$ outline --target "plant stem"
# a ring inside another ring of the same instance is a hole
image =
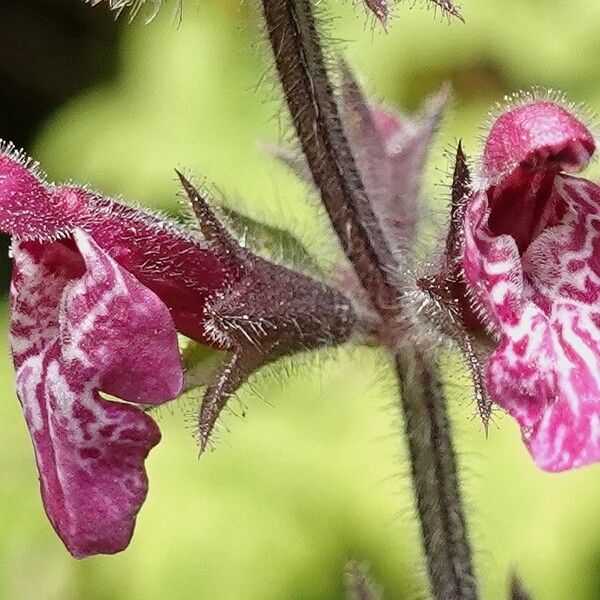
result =
[[[401,270],[389,247],[374,214],[343,129],[336,100],[327,70],[311,0],[262,0],[267,29],[284,95],[315,184],[343,249],[381,320],[381,340],[394,355],[400,387],[411,461],[414,491],[421,527],[432,596],[437,600],[476,600],[477,593],[457,474],[457,469],[440,377],[434,364],[415,345],[399,350],[402,316],[397,301],[401,294],[396,280]]]
[[[400,351],[396,357],[396,368],[401,389],[401,400],[411,465],[413,487],[419,516],[432,595],[437,599],[448,599],[475,600],[477,596],[477,587],[472,568],[471,555],[459,485],[456,460],[443,390],[438,372],[433,361],[414,347],[411,351]]]
[[[387,311],[392,305],[394,297],[387,282],[390,274],[379,269],[379,265],[394,265],[394,259],[381,235],[344,132],[332,86],[326,68],[310,0],[263,0],[263,10],[279,76],[296,131],[316,186],[320,193],[331,222],[344,250],[374,306]]]

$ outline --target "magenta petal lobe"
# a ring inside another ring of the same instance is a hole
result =
[[[54,527],[71,553],[78,558],[93,554],[118,552],[127,546],[132,534],[137,513],[146,496],[148,483],[143,463],[149,451],[160,440],[160,433],[152,419],[136,406],[103,399],[99,392],[104,391],[141,404],[156,404],[173,398],[181,390],[182,372],[174,327],[168,310],[152,292],[144,287],[98,247],[88,234],[75,232],[75,245],[70,241],[41,244],[31,242],[13,243],[14,269],[11,296],[12,311],[11,342],[17,374],[17,389],[34,445],[45,509]]]
[[[26,166],[27,160],[20,155],[15,157],[8,153],[0,154],[0,230],[7,232],[23,239],[32,239],[39,240],[53,238],[67,229],[68,223],[63,213],[52,201],[50,192]]]
[[[100,385],[102,390],[131,402],[147,404],[161,403],[178,395],[181,391],[183,383],[182,364],[178,349],[175,326],[167,308],[153,292],[144,286],[100,249],[90,236],[79,230],[73,234],[87,269],[85,275],[67,288],[63,297],[61,332],[63,358],[67,361],[76,360],[101,370]]]
[[[143,463],[149,451],[160,439],[160,433],[151,418],[134,406],[108,402],[102,399],[90,383],[80,381],[85,371],[76,371],[63,366],[59,345],[55,343],[36,360],[28,359],[17,373],[17,390],[25,410],[36,455],[45,510],[55,529],[73,556],[80,558],[93,554],[118,552],[126,547],[130,541],[137,513],[147,494],[147,479]]]

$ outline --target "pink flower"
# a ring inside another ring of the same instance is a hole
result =
[[[180,174],[181,181],[197,216],[205,240],[162,219],[78,187],[45,185],[22,155],[7,149],[0,156],[0,228],[13,236],[12,253],[14,264],[11,292],[11,348],[16,371],[17,391],[33,441],[45,509],[56,531],[74,556],[118,552],[129,544],[137,514],[145,498],[148,484],[143,464],[148,452],[161,438],[157,426],[142,408],[167,402],[182,393],[184,375],[177,342],[177,332],[226,351],[225,359],[209,380],[198,418],[201,450],[208,444],[214,425],[231,395],[261,366],[293,353],[344,343],[353,333],[357,320],[352,305],[344,295],[319,280],[256,256],[238,243],[214,215],[202,195]],[[101,393],[117,397],[119,401],[101,397]]]
[[[116,552],[126,547],[131,537],[137,513],[147,494],[147,479],[143,463],[149,451],[160,439],[159,429],[141,407],[160,404],[176,397],[182,390],[183,372],[177,341],[177,330],[198,340],[206,340],[202,312],[209,295],[217,292],[235,278],[235,267],[209,249],[208,244],[162,220],[80,188],[44,186],[20,155],[8,152],[0,156],[0,229],[13,235],[12,253],[14,264],[12,283],[10,341],[16,372],[17,390],[32,438],[45,508],[54,527],[74,557]],[[118,397],[122,402],[102,398],[101,392]]]
[[[466,282],[498,341],[486,367],[486,382],[491,399],[511,414],[520,425],[524,441],[536,463],[545,470],[559,471],[584,465],[600,459],[600,185],[566,174],[584,169],[595,149],[595,141],[588,128],[569,111],[554,101],[529,99],[500,116],[493,124],[487,137],[479,178],[468,198],[465,211],[463,264]]]

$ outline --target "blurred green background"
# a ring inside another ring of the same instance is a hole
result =
[[[157,414],[165,438],[148,459],[151,488],[131,546],[121,555],[77,561],[70,558],[44,516],[28,437],[13,389],[12,367],[2,334],[0,377],[5,391],[0,426],[0,599],[158,600],[167,598],[235,600],[343,599],[342,569],[347,558],[365,560],[390,599],[423,598],[423,573],[392,380],[382,353],[364,349],[296,359],[290,373],[275,369],[254,379],[239,395],[248,416],[227,418],[214,451],[197,460],[192,421],[198,398],[189,398]],[[68,44],[80,34],[73,19],[57,56],[89,65],[76,84],[37,106],[24,83],[3,137],[16,136],[56,182],[72,179],[171,212],[178,211],[173,167],[186,167],[216,186],[232,207],[295,232],[325,265],[336,253],[316,200],[260,149],[260,141],[290,137],[260,26],[257,0],[187,0],[181,26],[173,25],[171,0],[151,25],[114,23],[103,7],[80,7],[77,0],[35,0],[40,12],[76,10],[83,27],[91,27],[79,47]],[[600,110],[600,3],[589,0],[463,0],[464,24],[446,22],[417,2],[396,4],[388,34],[375,29],[357,1],[323,0],[335,42],[332,51],[343,52],[376,99],[412,111],[446,79],[453,83],[455,99],[431,155],[425,192],[432,204],[425,214],[432,223],[443,221],[449,165],[443,151],[462,137],[468,153],[475,154],[487,109],[508,93],[538,85],[564,90],[570,99]],[[531,464],[513,421],[498,415],[487,439],[474,413],[464,372],[451,362],[446,371],[472,533],[485,600],[505,599],[509,570],[517,569],[537,600],[600,598],[600,465],[556,476],[542,473]],[[28,70],[39,75],[51,96],[71,70],[67,61],[55,75],[43,42],[57,31],[42,27],[31,36],[29,19],[0,35],[0,62],[18,59],[15,71],[27,81]],[[20,114],[36,125],[32,134],[18,128]],[[2,308],[0,330],[7,332],[8,314]]]

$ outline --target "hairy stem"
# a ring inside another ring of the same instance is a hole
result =
[[[391,268],[395,262],[380,232],[344,132],[333,90],[326,68],[310,0],[263,0],[263,10],[279,76],[294,125],[314,181],[342,247],[374,305],[380,310],[387,311],[393,303],[393,295],[387,281],[390,271],[380,269],[381,264]]]
[[[397,353],[399,324],[403,320],[396,301],[400,294],[396,283],[399,267],[376,220],[344,131],[332,85],[327,70],[311,0],[263,0],[263,11],[279,77],[292,119],[315,184],[344,251],[381,319],[381,340],[395,355],[411,459],[414,492],[421,526],[432,595],[437,600],[475,600],[477,594],[459,488],[456,463],[439,375],[433,363],[427,361],[418,349],[405,347]]]
[[[470,550],[458,479],[456,459],[452,442],[451,429],[447,414],[444,394],[438,372],[432,360],[418,350],[398,352],[396,359],[396,368],[401,388],[401,401],[405,418],[405,429],[408,442],[413,482],[432,594],[435,599],[477,599],[477,587],[473,574]]]

